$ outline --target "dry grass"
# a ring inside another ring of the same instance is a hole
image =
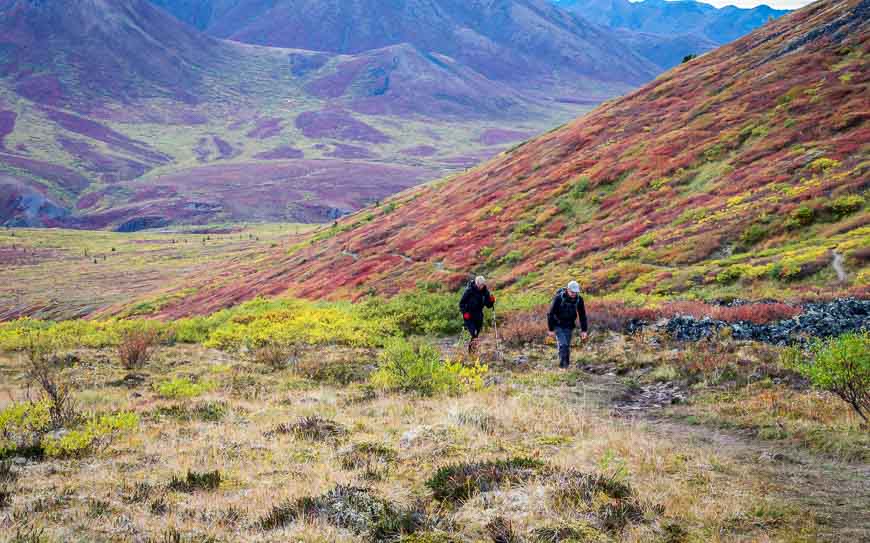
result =
[[[22,468],[27,485],[18,485],[0,519],[8,533],[39,526],[52,541],[134,539],[160,541],[173,529],[185,540],[343,542],[369,541],[366,536],[335,526],[328,516],[306,517],[264,532],[257,523],[278,505],[325,496],[340,486],[365,488],[396,510],[425,510],[430,525],[424,531],[446,531],[460,541],[489,541],[494,519],[504,518],[515,533],[530,541],[533,530],[545,535],[583,529],[605,535],[600,517],[589,519],[582,511],[556,506],[551,498],[557,485],[545,472],[600,474],[630,486],[639,500],[662,506],[643,521],[630,520],[623,529],[612,529],[606,537],[619,542],[647,542],[660,538],[668,526],[703,541],[796,541],[815,530],[813,516],[790,509],[769,495],[768,482],[758,479],[753,469],[706,446],[661,438],[644,425],[610,417],[561,380],[542,377],[517,386],[511,373],[503,373],[503,383],[459,397],[360,396],[358,388],[299,379],[291,369],[275,371],[197,347],[168,347],[145,369],[146,382],[134,389],[105,383],[120,382],[126,371],[110,364],[73,368],[77,396],[90,409],[100,411],[127,409],[146,415],[178,404],[158,397],[147,384],[181,375],[217,382],[217,387],[195,402],[226,405],[223,417],[143,416],[141,429],[114,442],[108,450],[83,460],[34,463]],[[440,466],[471,462],[495,462],[513,457],[535,458],[548,467],[540,474],[511,480],[440,509],[426,484]],[[347,429],[350,444],[342,448],[336,441],[265,435],[280,425],[309,420],[316,416]],[[175,491],[168,481],[218,471],[220,485],[193,492]],[[16,377],[0,384],[0,399],[22,392]],[[25,370],[14,360],[3,358],[1,372],[12,377]],[[605,496],[590,495],[596,511],[606,506]],[[371,477],[369,466],[380,466],[380,477]],[[533,371],[544,376],[557,372],[540,368]],[[257,395],[243,392],[256,387]]]

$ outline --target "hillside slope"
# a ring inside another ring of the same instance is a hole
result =
[[[197,293],[162,309],[165,316],[212,310],[255,295],[291,292],[311,297],[357,296],[371,291],[390,293],[422,283],[457,287],[472,271],[489,274],[497,288],[548,289],[577,276],[589,292],[631,295],[672,295],[687,292],[703,296],[782,297],[818,294],[818,288],[866,290],[870,218],[865,203],[870,180],[870,133],[868,103],[870,92],[870,0],[821,1],[785,17],[728,46],[676,68],[627,97],[604,104],[589,115],[504,154],[467,173],[402,194],[385,205],[364,210],[317,234],[310,242],[250,265],[243,262],[221,269],[221,276],[196,280]],[[840,282],[830,265],[839,253],[848,275]]]
[[[352,55],[269,48],[218,40],[183,24],[145,0],[84,0],[58,1],[0,0],[0,225],[135,229],[169,223],[259,220],[284,221],[326,221],[418,183],[470,166],[504,149],[506,145],[571,117],[589,106],[556,103],[490,79],[455,60],[402,44]],[[595,96],[600,98],[628,87],[623,85]]]

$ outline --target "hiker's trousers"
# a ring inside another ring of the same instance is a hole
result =
[[[554,331],[557,339],[560,367],[567,368],[570,363],[570,346],[574,329],[566,327],[556,327]]]
[[[472,339],[476,339],[479,335],[483,328],[484,320],[482,315],[478,318],[472,314],[472,318],[464,320],[465,327],[468,331]]]

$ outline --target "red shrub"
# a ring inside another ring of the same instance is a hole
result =
[[[622,332],[631,321],[638,320],[653,322],[661,317],[661,313],[657,308],[631,306],[622,301],[610,300],[587,301],[586,308],[590,328],[596,330],[608,330]]]
[[[157,347],[160,337],[160,332],[154,329],[144,329],[140,330],[134,329],[124,333],[116,349],[121,362],[126,369],[135,369],[143,367],[150,359]]]
[[[499,328],[502,339],[508,346],[518,347],[530,343],[543,343],[546,338],[548,329],[547,324],[547,313],[549,308],[544,305],[535,309],[518,311],[508,314]]]
[[[727,322],[748,321],[758,324],[763,324],[795,317],[801,313],[801,309],[796,307],[781,303],[757,303],[730,307],[715,307],[718,318]]]
[[[662,309],[664,314],[669,317],[677,315],[687,315],[699,319],[707,317],[728,322],[748,321],[757,324],[763,324],[791,318],[801,313],[801,308],[781,303],[754,303],[729,307],[712,305],[694,301],[669,302]]]

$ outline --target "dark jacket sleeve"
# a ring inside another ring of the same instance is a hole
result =
[[[484,299],[484,305],[489,308],[493,308],[494,304],[492,300],[492,296],[488,289],[489,288],[485,289],[484,289],[483,293]]]
[[[581,296],[578,301],[577,308],[581,329],[584,332],[588,332],[588,322],[585,307],[584,301]]]
[[[471,293],[471,288],[470,286],[465,289],[463,294],[459,303],[459,309],[463,314],[469,312],[468,303]]]
[[[554,298],[547,316],[548,322],[548,328],[551,333],[555,329],[557,322],[557,313],[559,301],[559,297],[557,294]]]

